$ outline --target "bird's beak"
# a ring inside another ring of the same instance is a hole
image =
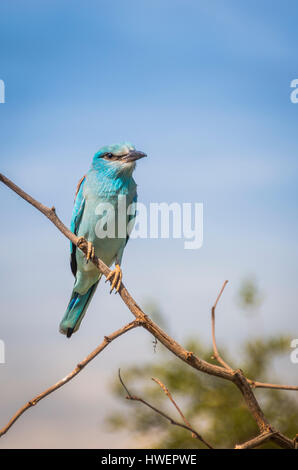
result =
[[[127,155],[123,156],[121,160],[126,162],[130,162],[135,161],[142,158],[147,157],[147,154],[144,153],[140,151],[135,150],[131,150]]]

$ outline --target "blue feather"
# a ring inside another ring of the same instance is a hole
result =
[[[136,151],[134,147],[128,143],[105,146],[94,155],[91,167],[86,176],[81,179],[78,186],[70,225],[71,231],[79,237],[81,236],[93,244],[96,256],[109,266],[115,262],[120,264],[125,246],[130,235],[118,235],[118,219],[116,215],[118,208],[118,196],[126,196],[126,206],[137,200],[136,184],[132,176],[135,166],[135,160],[147,156],[143,153]],[[60,332],[69,336],[78,329],[97,286],[101,276],[100,272],[92,262],[87,263],[83,252],[71,243],[71,268],[75,278],[75,282],[71,298],[60,326]],[[97,209],[102,202],[110,202],[109,217],[115,220],[115,238],[99,238],[96,234],[96,227],[101,217]],[[135,218],[135,213],[126,217],[126,225]]]
[[[60,324],[59,329],[61,333],[66,334],[69,338],[73,332],[77,331],[84,316],[86,312],[88,306],[94,294],[98,284],[98,282],[90,288],[86,294],[80,295],[73,291],[70,301],[64,316]]]

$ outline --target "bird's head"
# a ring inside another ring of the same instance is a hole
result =
[[[116,144],[112,145],[103,147],[94,155],[92,166],[95,170],[100,171],[104,171],[111,175],[116,176],[122,174],[131,175],[136,165],[136,160],[140,159],[147,156],[145,153],[136,150],[132,144],[125,142],[126,143]]]

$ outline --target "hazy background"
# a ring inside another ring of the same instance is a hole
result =
[[[236,363],[244,338],[282,333],[298,337],[297,302],[298,261],[297,257],[298,107],[290,102],[290,81],[297,77],[297,4],[296,0],[205,1],[177,0],[149,1],[2,1],[0,7],[0,78],[6,83],[6,103],[0,105],[0,170],[44,204],[56,206],[58,215],[69,225],[76,183],[89,167],[92,156],[103,145],[128,139],[150,156],[139,164],[135,175],[140,202],[204,202],[204,244],[201,250],[184,250],[182,240],[131,240],[123,257],[124,281],[136,300],[143,305],[154,299],[163,311],[171,334],[181,342],[191,333],[210,343],[210,308],[224,280],[230,281],[218,310],[218,342],[234,350]],[[108,334],[133,318],[118,296],[108,296],[108,286],[101,284],[78,334],[68,340],[58,332],[58,326],[70,296],[73,280],[69,267],[69,243],[46,219],[7,188],[0,184],[1,232],[0,294],[1,298],[0,336],[6,343],[6,365],[0,364],[0,428],[23,403],[65,375]],[[135,445],[127,433],[110,434],[106,429],[103,417],[113,406],[108,382],[133,362],[140,364],[148,358],[159,360],[158,352],[154,355],[151,337],[139,328],[117,340],[73,381],[29,411],[1,440],[0,447],[123,447]],[[241,313],[235,298],[240,285],[246,276],[255,276],[265,299],[259,313],[252,317]],[[297,384],[298,368],[288,358],[283,365],[283,376],[289,383]]]

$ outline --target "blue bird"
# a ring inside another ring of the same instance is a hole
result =
[[[71,268],[75,281],[68,307],[60,324],[60,332],[69,338],[79,327],[100,280],[101,274],[94,264],[89,262],[95,254],[100,259],[110,267],[115,262],[115,268],[106,279],[111,281],[111,293],[115,287],[117,293],[121,285],[122,273],[120,266],[124,249],[129,237],[127,230],[128,226],[132,227],[136,214],[134,208],[137,201],[136,184],[132,176],[137,160],[146,156],[144,152],[136,151],[134,146],[129,143],[124,143],[103,147],[94,155],[91,167],[87,174],[80,180],[77,188],[70,230],[79,237],[81,241],[85,239],[88,244],[88,253],[86,258],[81,250],[71,243]],[[125,206],[119,204],[120,197],[127,200]],[[120,225],[119,220],[124,220],[125,230]],[[130,206],[132,210],[125,210]],[[105,230],[109,226],[111,231]]]

